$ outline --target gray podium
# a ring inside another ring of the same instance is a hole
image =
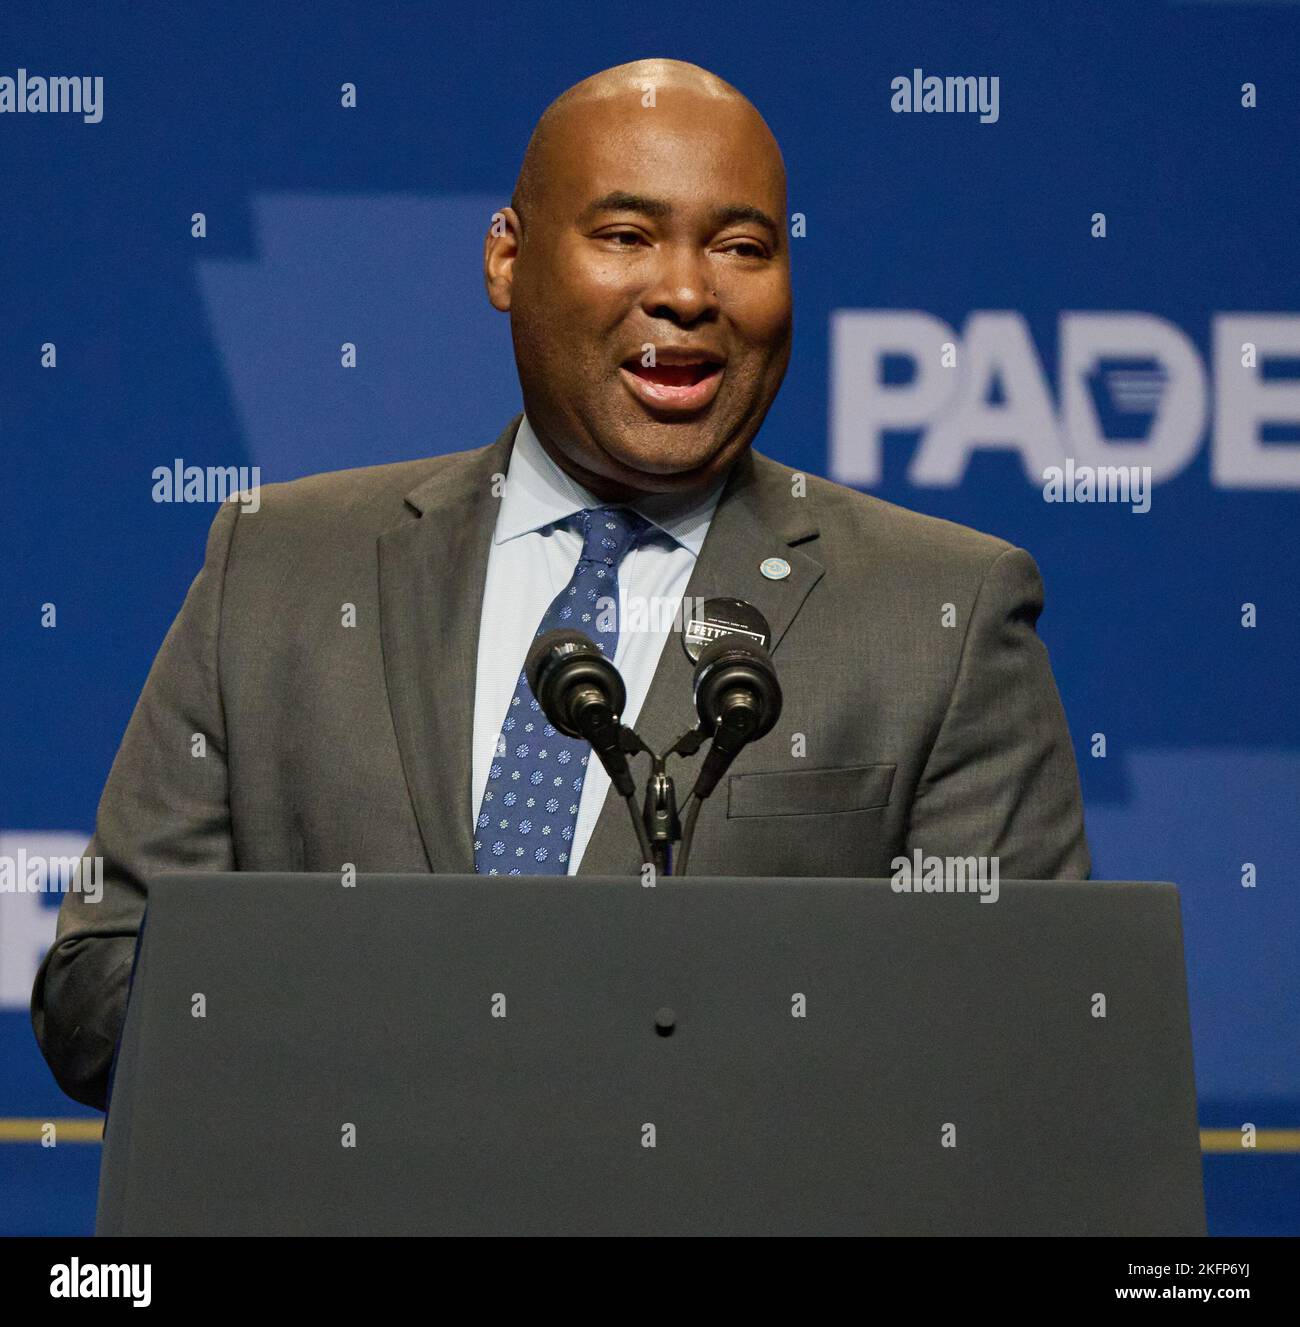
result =
[[[1199,1235],[1206,1233],[1177,890],[1171,884],[1003,882],[996,903],[972,894],[898,894],[887,881],[662,878],[648,889],[637,879],[362,876],[349,888],[336,875],[174,875],[153,880],[107,1119],[98,1234],[501,1234],[698,1235],[990,1234]]]

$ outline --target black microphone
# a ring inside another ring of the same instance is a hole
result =
[[[599,757],[618,793],[626,799],[635,794],[635,786],[621,742],[621,717],[626,701],[626,689],[620,674],[589,637],[575,630],[557,629],[538,637],[528,652],[524,669],[528,684],[550,723],[567,736],[586,740]]]
[[[782,710],[782,692],[768,651],[752,640],[735,634],[722,637],[705,647],[698,658],[694,680],[694,695],[702,733],[714,738],[691,795],[702,801],[713,791],[721,777],[743,747],[767,734],[775,725]]]

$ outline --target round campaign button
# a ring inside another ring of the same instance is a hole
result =
[[[728,635],[738,635],[754,641],[766,650],[771,645],[771,628],[761,612],[747,601],[731,598],[712,598],[694,606],[683,626],[682,639],[684,649],[691,662],[697,661],[705,647],[713,641]]]

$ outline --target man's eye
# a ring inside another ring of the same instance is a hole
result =
[[[727,247],[724,251],[745,258],[763,258],[767,256],[767,252],[764,246],[754,241],[739,241]]]
[[[620,231],[618,232],[608,232],[602,237],[624,247],[631,247],[642,242],[642,236],[636,231]]]

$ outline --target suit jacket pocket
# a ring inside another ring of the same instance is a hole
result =
[[[838,813],[864,810],[888,805],[896,768],[895,764],[874,764],[863,766],[731,775],[728,787],[727,818]]]

